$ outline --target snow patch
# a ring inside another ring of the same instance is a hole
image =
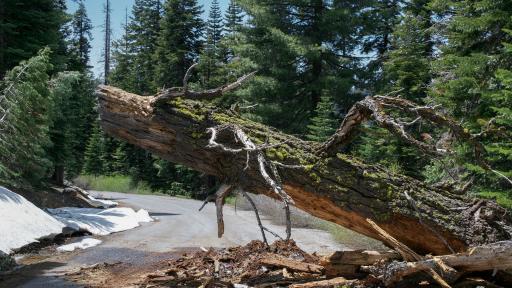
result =
[[[81,240],[81,241],[64,245],[61,246],[57,248],[57,251],[64,252],[71,252],[77,249],[85,249],[96,246],[102,243],[102,241],[97,239],[91,238],[85,238]]]
[[[0,250],[6,254],[10,254],[15,250],[44,238],[52,238],[62,232],[64,225],[49,215],[21,196],[1,186],[0,187]]]
[[[138,227],[141,223],[153,221],[148,212],[142,209],[137,212],[130,208],[114,208],[103,210],[104,209],[88,208],[59,208],[55,209],[48,209],[50,213],[68,227],[76,231],[85,231],[95,235],[106,235],[131,229]]]

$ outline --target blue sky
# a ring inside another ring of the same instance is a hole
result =
[[[106,0],[85,0],[84,3],[85,3],[88,15],[91,20],[94,27],[93,32],[93,37],[91,55],[91,64],[94,68],[93,69],[94,74],[98,76],[102,73],[102,64],[100,63],[103,46],[103,25],[104,19],[103,6]],[[120,38],[122,34],[122,25],[125,20],[126,9],[128,9],[128,13],[130,14],[134,0],[111,0],[112,12],[112,26],[113,34],[112,36],[113,40]],[[203,16],[206,19],[209,8],[212,1],[210,0],[198,0],[199,4],[203,6],[204,13]],[[68,8],[68,12],[72,13],[77,9],[77,4],[71,0],[67,0]],[[219,0],[222,10],[225,11],[228,5],[229,0]]]

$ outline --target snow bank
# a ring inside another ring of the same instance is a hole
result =
[[[88,208],[58,208],[56,209],[49,209],[49,212],[68,227],[76,231],[87,231],[94,235],[107,235],[113,233],[132,229],[139,226],[140,223],[153,221],[148,212],[142,209],[137,212],[130,208],[114,208],[103,210],[104,209]]]
[[[112,208],[118,206],[118,203],[110,200],[103,199],[99,199],[93,196],[87,191],[77,186],[72,185],[72,183],[66,180],[65,184],[67,187],[63,189],[63,193],[65,193],[73,195],[77,198],[81,199],[85,201],[89,204],[90,207],[97,208]]]
[[[9,254],[15,250],[44,238],[51,238],[61,233],[64,225],[49,215],[21,196],[5,188],[0,186],[0,251]]]
[[[118,203],[114,201],[108,200],[98,199],[89,194],[87,196],[88,199],[94,207],[103,208],[110,208],[118,206]]]
[[[61,246],[57,248],[57,251],[64,252],[71,252],[77,249],[85,249],[96,246],[102,243],[102,241],[97,239],[91,238],[85,238],[81,240],[81,241],[64,245]]]

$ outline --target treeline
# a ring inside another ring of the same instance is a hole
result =
[[[456,151],[448,157],[431,159],[371,123],[362,128],[364,132],[345,152],[436,185],[456,187],[467,182],[473,193],[488,197],[497,197],[502,204],[512,205],[509,199],[512,188],[497,172],[512,178],[512,71],[512,34],[512,0],[306,0],[273,1],[269,0],[230,0],[227,11],[221,11],[217,0],[211,1],[207,21],[202,18],[203,8],[194,0],[136,0],[122,36],[113,43],[113,70],[107,80],[111,84],[138,94],[151,95],[164,88],[180,86],[186,70],[195,62],[199,63],[191,80],[194,89],[205,89],[221,85],[251,71],[258,70],[258,76],[242,89],[215,102],[220,107],[238,109],[242,115],[312,141],[323,141],[332,134],[352,105],[368,95],[393,93],[425,105],[431,105],[453,117],[485,144],[487,151],[486,158],[495,171],[491,173],[475,165],[472,151],[447,131],[442,131],[419,121],[412,121],[406,129],[428,143],[442,138],[436,145]],[[72,170],[92,174],[131,174],[135,181],[146,181],[156,189],[172,193],[195,191],[201,184],[200,175],[185,168],[171,164],[132,146],[106,137],[93,120],[91,134],[84,149],[84,168]],[[45,44],[58,51],[66,46]]]

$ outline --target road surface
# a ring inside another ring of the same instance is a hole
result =
[[[137,228],[103,237],[95,237],[104,241],[101,245],[81,251],[53,256],[41,263],[39,269],[29,269],[25,276],[21,271],[19,277],[23,281],[15,285],[19,287],[33,288],[46,287],[78,287],[58,277],[78,267],[101,263],[113,263],[118,262],[143,264],[158,259],[164,259],[174,252],[189,248],[208,247],[226,247],[245,244],[255,239],[261,239],[261,235],[252,211],[237,211],[228,205],[224,207],[225,234],[223,238],[217,238],[217,228],[215,208],[214,204],[209,204],[199,213],[198,208],[203,204],[199,201],[164,196],[144,195],[136,195],[108,192],[92,192],[93,196],[98,196],[117,201],[123,206],[127,206],[136,209],[146,209],[157,221],[143,225]],[[306,229],[292,229],[292,236],[301,248],[309,252],[324,252],[345,249],[333,240],[329,234],[323,231]],[[264,225],[279,234],[284,235],[284,227],[271,224],[269,220],[264,220]],[[269,235],[269,241],[276,240]]]

